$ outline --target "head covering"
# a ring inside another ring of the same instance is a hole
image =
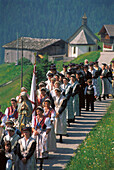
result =
[[[51,103],[51,100],[48,98],[44,101],[47,102]]]
[[[47,88],[43,87],[42,86],[41,91],[46,91],[46,89]]]
[[[15,98],[11,98],[11,101],[13,101],[17,102]]]
[[[8,120],[4,123],[7,124],[5,125],[10,124],[14,125],[14,122],[12,120]]]
[[[70,80],[66,77],[62,78],[65,79],[68,81]]]
[[[106,66],[106,63],[102,63],[102,65]]]
[[[27,96],[27,94],[24,90],[22,93],[21,91],[21,96]]]
[[[110,61],[113,63],[114,63],[114,60]]]
[[[87,81],[88,83],[92,83],[92,79],[88,79]]]
[[[15,131],[14,127],[7,127],[7,129],[5,130],[10,131]]]
[[[52,74],[54,73],[50,73],[49,71],[48,75],[49,77],[54,75]]]
[[[21,87],[21,90],[26,91],[28,90],[24,87]]]
[[[63,65],[63,68],[67,68],[69,66],[67,65]]]
[[[89,66],[93,66],[94,64],[94,62],[90,62],[89,65]]]
[[[75,74],[70,74],[72,75],[70,76],[75,78]]]
[[[88,67],[87,63],[85,66],[84,64],[84,68],[88,68]]]
[[[39,105],[36,109],[36,110],[40,110],[40,111],[44,112],[44,109],[40,106]]]
[[[61,92],[61,89],[59,88],[55,88],[56,91]]]
[[[31,127],[27,127],[27,126],[23,128],[22,131],[27,131],[31,132],[32,131]]]

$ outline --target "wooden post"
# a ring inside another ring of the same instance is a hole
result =
[[[22,38],[22,50],[21,63],[21,87],[23,87],[23,36]]]

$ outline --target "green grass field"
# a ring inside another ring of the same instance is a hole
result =
[[[94,62],[98,60],[100,56],[100,51],[92,51],[94,52],[89,52],[81,55],[79,56],[75,59],[69,62],[64,63],[64,64],[68,64],[72,62],[73,63],[80,64],[78,63],[84,62],[85,59],[88,59],[89,62],[92,61]],[[56,70],[61,71],[63,67],[62,68],[63,64],[63,61],[57,61],[56,63],[55,61],[57,68],[58,69]]]
[[[16,66],[15,64],[1,64],[0,67],[0,85],[1,85],[8,82],[9,81],[15,78],[16,77],[21,75],[21,66],[19,65]],[[25,72],[32,66],[30,65],[24,65],[23,68],[23,72]]]
[[[111,104],[111,105],[107,111],[107,114],[100,120],[89,134],[84,141],[80,146],[77,151],[76,154],[71,160],[66,167],[66,170],[86,170],[90,169],[101,170],[110,170],[114,169],[114,128],[114,99]]]

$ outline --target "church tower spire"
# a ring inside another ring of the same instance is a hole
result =
[[[87,25],[87,17],[85,13],[84,12],[84,16],[82,18],[82,25]]]

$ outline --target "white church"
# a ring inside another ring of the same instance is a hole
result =
[[[82,24],[80,28],[70,37],[69,37],[67,41],[68,41],[68,57],[76,57],[81,54],[92,51],[97,51],[98,49],[97,43],[99,40],[95,35],[90,29],[87,25],[87,17],[85,13],[84,16],[82,18]]]

